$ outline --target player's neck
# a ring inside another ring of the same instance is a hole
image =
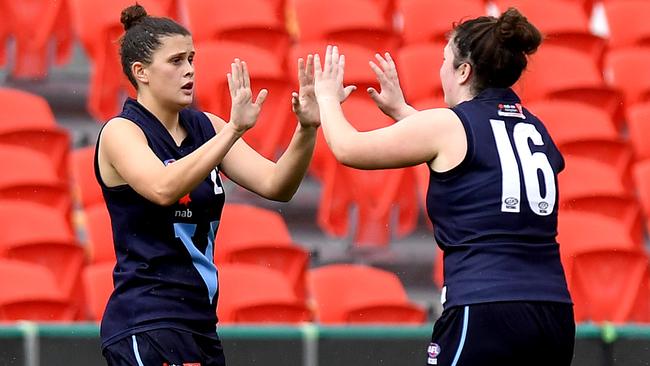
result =
[[[167,129],[171,131],[176,129],[179,124],[179,110],[175,108],[170,108],[157,101],[157,100],[149,95],[145,94],[139,94],[137,98],[138,103],[142,105],[158,119]]]

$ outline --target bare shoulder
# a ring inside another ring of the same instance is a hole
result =
[[[125,134],[130,135],[136,134],[144,137],[144,134],[140,128],[133,122],[125,118],[119,117],[115,117],[108,121],[102,129],[102,133],[100,138],[103,140],[109,140],[118,139],[125,136]]]
[[[459,119],[455,112],[449,108],[435,108],[429,109],[422,110],[412,115],[416,119],[421,122],[446,123],[454,123],[459,121]]]
[[[207,112],[203,112],[210,120],[216,132],[219,132],[226,124],[226,122],[221,118],[211,113]]]

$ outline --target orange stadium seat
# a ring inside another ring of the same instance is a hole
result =
[[[274,211],[243,204],[225,204],[216,239],[218,249],[215,254],[215,263],[245,263],[258,265],[278,271],[288,278],[298,298],[305,298],[305,276],[309,261],[309,253],[300,246],[292,241],[288,228],[281,215]]]
[[[56,281],[48,270],[40,266],[20,261],[0,259],[0,297],[0,320],[7,321],[27,320],[38,321],[71,321],[75,319],[76,311],[69,303],[66,298],[58,289]]]
[[[32,127],[47,128],[55,126],[56,122],[54,115],[46,99],[38,95],[12,88],[0,88],[0,97],[3,101],[3,112],[0,116],[0,131]]]
[[[597,250],[639,250],[642,248],[641,243],[635,241],[631,237],[628,229],[620,221],[596,213],[560,210],[558,218],[558,230],[557,241],[559,245],[562,262],[568,280],[571,281],[573,261],[577,254]]]
[[[620,129],[623,120],[622,97],[621,93],[605,84],[603,77],[596,63],[589,57],[578,51],[554,45],[542,45],[537,52],[530,57],[529,64],[517,85],[523,93],[522,99],[526,102],[543,99],[561,99],[578,101],[604,109],[613,119]]]
[[[121,68],[118,41],[125,31],[120,21],[120,14],[123,9],[135,3],[130,0],[118,0],[97,2],[90,0],[69,0],[73,23],[77,37],[83,46],[91,64],[91,71],[87,105],[88,110],[93,117],[101,121],[105,121],[119,112],[121,95],[127,92],[133,93],[134,89],[129,83]],[[166,16],[164,4],[154,0],[139,0],[138,3],[145,7],[148,14],[155,16]]]
[[[0,205],[0,257],[17,259],[41,265],[50,270],[57,282],[59,288],[79,310],[83,309],[83,288],[81,284],[81,270],[86,262],[84,250],[77,242],[74,234],[62,215],[50,208],[28,202],[4,200]]]
[[[424,322],[426,317],[424,310],[410,301],[404,288],[398,277],[394,273],[364,265],[340,264],[335,264],[316,268],[309,271],[308,276],[309,287],[316,305],[316,317],[317,321],[324,324],[349,323],[400,323],[419,324]]]
[[[611,117],[602,109],[586,104],[570,100],[541,100],[525,104],[530,111],[541,119],[552,137],[554,142],[564,155],[589,158],[601,162],[613,168],[628,184],[630,177],[630,167],[633,157],[632,150],[627,142],[621,138]]]
[[[8,16],[8,12],[4,9],[4,1],[0,1],[0,68],[6,64],[7,60],[6,56],[7,52],[7,42],[9,38],[10,34],[9,24],[10,20]]]
[[[418,0],[403,0],[399,2],[399,10],[403,18],[403,31],[402,36],[406,44],[434,42],[447,42],[446,36],[453,28],[454,24],[459,23],[465,20],[487,14],[485,5],[482,1],[472,0],[446,0],[440,1]],[[442,55],[438,55],[437,59],[442,59]]]
[[[278,212],[271,210],[247,204],[226,203],[224,207],[219,226],[216,239],[218,246],[224,245],[228,247],[231,243],[252,242],[266,240],[290,242],[292,241],[291,235],[284,219]],[[245,229],[247,228],[255,228],[255,230]]]
[[[609,31],[609,45],[610,49],[617,49],[631,46],[640,45],[646,46],[650,44],[650,22],[647,21],[647,16],[650,12],[650,3],[644,0],[626,0],[624,1],[604,1],[603,4]]]
[[[186,0],[185,5],[187,10],[189,25],[193,38],[195,42],[222,40],[252,44],[259,47],[264,48],[276,55],[286,55],[291,41],[283,22],[283,18],[279,17],[271,2],[264,0],[240,0],[236,1],[222,0]]]
[[[632,189],[625,187],[616,173],[602,164],[592,160],[568,155],[565,159],[567,168],[559,176],[560,209],[581,212],[592,212],[615,220],[623,225],[627,229],[630,236],[635,242],[639,243],[643,242],[643,229],[641,213],[641,209]]]
[[[446,44],[441,42],[435,43],[424,43],[402,47],[395,56],[395,60],[401,85],[405,96],[408,101],[417,101],[429,98],[439,98],[443,97],[443,92],[439,72],[443,59],[443,50]]]
[[[219,293],[219,299],[217,313],[220,323],[299,323],[311,320],[311,314],[305,303],[296,296],[286,278],[276,271],[259,266],[244,264],[225,264],[218,267]]]
[[[632,322],[650,322],[650,276],[648,255],[640,250],[618,250],[598,250],[577,254],[573,260],[572,272],[570,276],[569,287],[574,304],[576,321],[609,322],[621,323]]]
[[[646,230],[650,230],[650,160],[645,160],[635,164],[633,171],[634,173],[634,178],[637,189],[638,199],[644,212],[646,223]]]
[[[647,143],[650,141],[650,102],[628,107],[626,111],[627,118],[626,118],[630,142],[634,150],[636,161],[650,159],[650,144]]]
[[[391,234],[401,237],[410,233],[416,228],[418,217],[418,200],[415,185],[415,173],[413,168],[378,170],[360,170],[347,167],[335,161],[329,161],[321,166],[326,169],[321,174],[323,178],[323,187],[317,215],[319,226],[328,233],[337,236],[345,236],[349,234],[350,208],[356,207],[357,217],[353,240],[356,245],[364,246],[387,245],[391,239]],[[367,131],[391,125],[393,121],[381,113],[370,99],[352,98],[343,104],[344,113],[350,122],[360,131]],[[398,209],[398,222],[395,228],[391,228],[391,213]],[[326,148],[325,142],[320,140],[321,149]]]
[[[108,300],[113,290],[113,278],[112,276],[115,263],[101,263],[91,264],[85,267],[83,271],[83,280],[85,292],[87,299],[87,305],[88,316],[90,320],[99,321],[102,317]]]
[[[215,114],[227,121],[229,116],[231,102],[226,75],[231,69],[231,64],[236,57],[246,62],[249,70],[254,96],[263,88],[269,91],[268,96],[255,127],[246,133],[244,140],[262,155],[270,159],[275,159],[278,152],[286,148],[295,129],[296,123],[291,108],[291,86],[288,81],[280,60],[272,53],[264,49],[248,44],[223,41],[217,42],[213,41],[196,44],[197,56],[195,62],[196,72],[195,76],[197,97],[202,109]]]
[[[567,47],[582,52],[591,57],[599,66],[607,43],[605,39],[592,33],[590,29],[590,22],[589,15],[584,11],[583,4],[574,1],[558,0],[549,0],[541,2],[534,0],[497,0],[496,5],[502,13],[509,7],[515,7],[535,25],[544,35],[544,44]]]
[[[61,180],[67,183],[68,179],[68,157],[70,142],[69,133],[64,128],[57,126],[52,111],[44,98],[29,93],[9,88],[0,88],[0,98],[3,102],[3,111],[0,115],[0,144],[20,146],[42,153],[53,165],[57,174]]]
[[[72,150],[70,154],[70,164],[72,176],[74,193],[82,208],[86,208],[98,204],[103,205],[104,201],[101,188],[96,178],[94,168],[94,156],[95,146],[87,146],[89,147],[80,148]]]
[[[607,82],[613,87],[621,90],[624,96],[626,108],[630,107],[637,103],[650,101],[650,72],[647,67],[650,62],[650,47],[644,48],[633,48],[609,51],[606,56],[605,67],[607,78]]]
[[[43,155],[24,147],[0,144],[0,169],[3,173],[0,177],[0,199],[11,199],[36,203],[55,209],[65,218],[67,225],[72,226],[72,199],[67,182],[62,182],[51,163]]]
[[[67,1],[58,1],[39,0],[31,1],[27,7],[24,2],[16,1],[4,1],[4,8],[10,21],[9,25],[15,44],[14,64],[10,74],[17,78],[43,78],[47,76],[50,62],[49,55],[51,40],[56,48],[56,63],[60,65],[69,61],[71,55],[73,39],[73,32],[70,23],[70,12]]]
[[[299,30],[299,41],[323,41],[335,44],[343,42],[354,43],[367,47],[371,50],[381,52],[394,49],[398,46],[399,38],[393,31],[391,26],[386,20],[378,4],[371,0],[357,0],[353,1],[341,0],[333,0],[326,2],[315,0],[295,0],[296,17]]]
[[[109,262],[114,264],[116,260],[113,239],[113,235],[110,217],[105,204],[97,204],[90,207],[84,208],[84,212],[88,244],[87,249],[89,255],[90,263],[98,263]]]

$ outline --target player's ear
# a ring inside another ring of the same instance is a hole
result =
[[[131,71],[134,78],[138,81],[144,84],[148,84],[148,74],[147,70],[142,62],[136,61],[131,66]]]
[[[473,70],[471,64],[467,62],[466,62],[462,64],[457,68],[457,75],[459,84],[464,84],[469,81],[471,75]]]

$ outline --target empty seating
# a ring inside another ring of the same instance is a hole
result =
[[[650,24],[647,20],[647,14],[650,13],[650,3],[643,0],[626,0],[624,1],[604,1],[603,3],[609,31],[609,48],[615,49],[638,45],[650,45]]]
[[[563,47],[551,45],[542,45],[537,52],[530,57],[528,66],[518,84],[523,93],[522,99],[527,102],[543,99],[557,99],[572,100],[589,104],[605,110],[620,128],[623,120],[622,96],[619,92],[605,84],[603,77],[596,63],[589,57],[578,51]]]
[[[454,25],[468,19],[483,15],[486,15],[486,8],[482,1],[470,0],[447,0],[439,1],[417,0],[399,1],[399,10],[403,18],[403,39],[406,44],[423,43],[435,41],[441,41],[446,42],[446,36],[452,30]]]
[[[184,3],[187,10],[189,25],[194,41],[199,42],[217,40],[224,40],[251,44],[266,49],[280,57],[286,55],[291,41],[282,21],[283,17],[278,17],[277,11],[270,2],[261,0],[241,0],[237,1],[219,0],[206,1],[202,0],[189,0]]]
[[[650,72],[647,67],[650,60],[650,47],[644,48],[633,48],[609,51],[605,60],[606,81],[613,87],[619,89],[623,94],[627,109],[635,104],[643,102],[650,101]]]
[[[73,32],[70,23],[70,12],[67,1],[56,1],[38,0],[30,2],[28,6],[24,2],[14,1],[5,1],[3,11],[7,12],[9,27],[15,42],[15,51],[13,67],[11,73],[13,77],[20,78],[40,79],[47,76],[51,61],[55,61],[59,65],[67,62],[71,55],[73,39]],[[56,50],[56,56],[54,60],[50,60],[50,48],[52,44]]]
[[[642,250],[599,250],[580,253],[574,256],[571,270],[569,286],[574,304],[576,321],[609,322],[621,323],[632,322],[650,322],[650,277],[648,257]]]
[[[323,187],[317,215],[319,226],[328,233],[338,236],[345,236],[350,233],[351,209],[356,206],[357,217],[353,240],[356,245],[382,246],[389,244],[392,233],[399,237],[411,233],[416,227],[418,215],[418,202],[415,184],[415,174],[412,168],[376,170],[360,170],[347,167],[335,161],[326,161],[334,158],[328,153],[322,158],[326,162],[320,166],[325,170],[320,173],[323,178]],[[360,131],[369,131],[392,124],[392,120],[381,113],[374,103],[368,99],[352,98],[343,104],[344,113],[350,122]],[[391,212],[398,209],[398,221],[396,227],[391,227]],[[315,152],[315,156],[323,151],[330,151],[325,149]],[[327,147],[323,141],[319,146]]]
[[[281,215],[274,211],[243,204],[225,204],[216,239],[218,249],[215,254],[215,262],[219,264],[224,263],[244,263],[253,264],[276,270],[288,279],[295,293],[299,298],[304,299],[306,294],[305,287],[305,276],[309,261],[309,255],[307,251],[297,244],[293,242],[285,222]]]
[[[398,44],[398,37],[393,33],[391,25],[387,21],[376,3],[369,0],[357,0],[353,1],[335,0],[324,2],[316,0],[296,0],[295,5],[296,16],[298,24],[300,41],[323,41],[337,44],[341,42],[355,43],[367,47],[372,50],[382,52],[394,49]]]
[[[58,288],[56,281],[47,269],[39,265],[13,260],[0,259],[0,298],[0,320],[7,321],[25,320],[40,321],[73,321],[76,316],[76,310]]]
[[[73,187],[76,198],[83,208],[87,208],[97,204],[103,205],[104,201],[101,188],[96,178],[94,168],[94,160],[95,146],[89,146],[72,150],[70,156],[71,161],[70,165],[72,173],[73,183]]]
[[[219,293],[219,300],[217,308],[217,315],[221,323],[297,323],[311,320],[311,314],[305,303],[295,295],[288,281],[278,272],[259,266],[243,264],[224,264],[218,267]]]
[[[579,2],[562,0],[548,0],[543,2],[532,0],[497,0],[496,3],[502,13],[509,7],[515,7],[544,34],[544,44],[567,47],[581,52],[590,57],[599,65],[606,45],[606,39],[591,33],[589,16]]]
[[[650,144],[647,142],[650,141],[650,103],[643,103],[628,107],[626,111],[627,119],[626,117],[630,142],[635,154],[635,160],[639,161],[646,159],[650,159]]]
[[[339,265],[328,265],[310,270],[308,275],[309,287],[316,304],[316,320],[323,324],[350,323],[402,323],[419,324],[425,320],[425,313],[420,307],[410,302],[404,289],[398,277],[393,273],[368,266],[341,264]]]
[[[85,292],[87,299],[87,307],[88,317],[92,320],[97,321],[101,320],[104,311],[109,298],[113,290],[113,279],[112,275],[115,264],[106,262],[102,263],[91,264],[85,267],[83,273],[83,281]]]

